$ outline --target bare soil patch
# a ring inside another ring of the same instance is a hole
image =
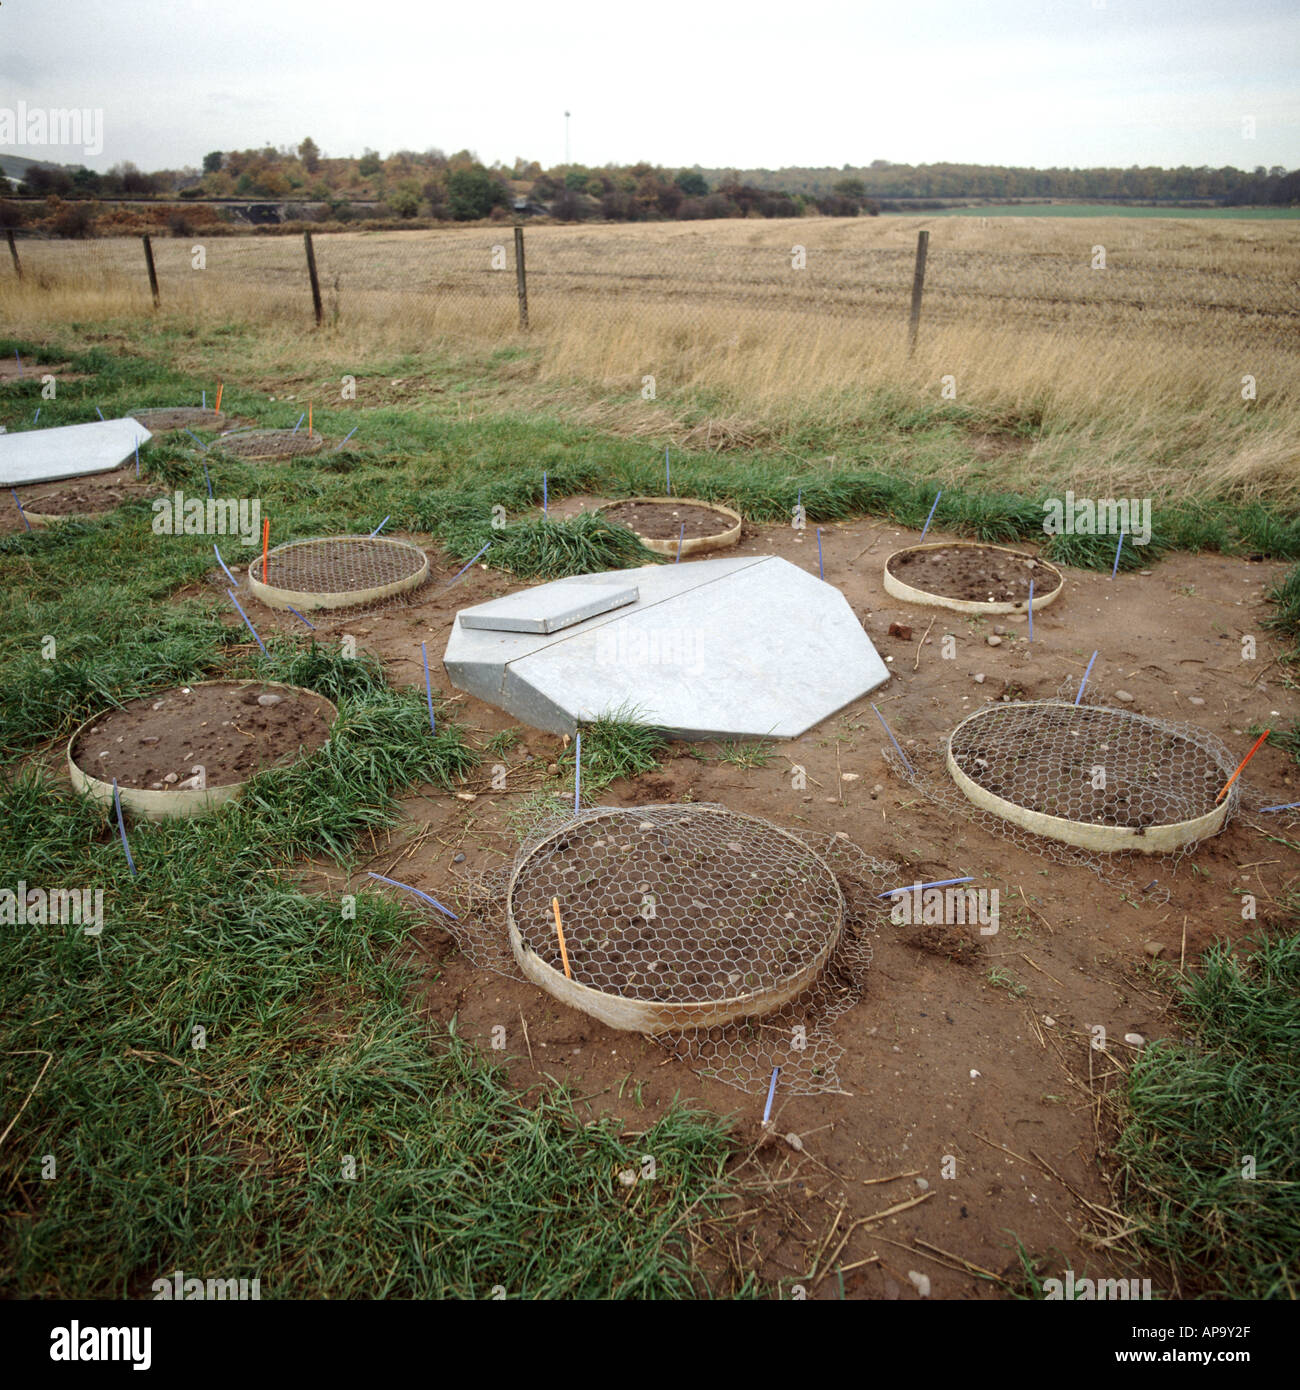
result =
[[[976,545],[957,545],[929,550],[914,550],[889,557],[887,564],[891,574],[914,589],[954,599],[984,602],[1022,602],[1028,599],[1030,583],[1034,584],[1036,600],[1060,587],[1054,574],[1032,555]]]
[[[108,713],[82,734],[71,751],[78,767],[105,782],[116,778],[120,786],[161,791],[191,777],[194,766],[203,766],[207,787],[225,786],[244,781],[265,768],[315,750],[327,742],[332,713],[324,698],[258,684],[215,683],[184,687],[140,699]]]
[[[697,539],[720,535],[731,529],[734,524],[729,518],[709,508],[669,502],[640,502],[622,501],[607,506],[602,513],[606,519],[625,526],[642,536],[652,539],[675,540],[684,535],[684,539]]]

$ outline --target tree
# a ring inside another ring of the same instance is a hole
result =
[[[412,177],[400,181],[389,195],[387,202],[390,209],[398,216],[404,218],[413,218],[419,211],[422,199],[422,193],[418,181]]]
[[[204,156],[202,165],[204,174],[211,174],[221,171],[224,154],[220,151],[211,151]]]
[[[489,216],[493,208],[507,204],[508,198],[504,184],[479,163],[470,167],[453,169],[447,176],[448,203],[451,217],[459,221],[477,220]]]
[[[320,149],[309,135],[301,143],[298,147],[298,156],[308,173],[314,174],[319,167],[320,159]]]
[[[376,151],[366,149],[358,165],[358,172],[364,178],[371,178],[382,170],[382,160]]]
[[[707,196],[710,191],[708,183],[699,172],[692,170],[683,170],[678,173],[675,181],[677,186],[687,197],[700,198]]]

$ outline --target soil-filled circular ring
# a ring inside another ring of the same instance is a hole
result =
[[[947,742],[946,763],[955,784],[974,805],[1031,832],[1090,851],[1168,853],[1218,833],[1240,796],[1236,786],[1219,802],[1215,796],[1232,771],[1231,758],[1211,740],[1130,711],[1045,701],[993,704],[972,713],[954,729]]]
[[[22,502],[23,513],[33,526],[46,526],[69,521],[91,522],[100,520],[128,501],[156,494],[157,488],[130,478],[120,478],[109,481],[93,477],[73,479],[54,485],[35,485],[43,488],[40,494]]]
[[[659,554],[677,557],[680,538],[680,553],[682,557],[735,546],[740,540],[743,519],[737,512],[723,505],[692,498],[658,497],[630,497],[606,504],[598,510],[599,514],[633,531],[647,548]]]
[[[316,431],[281,429],[253,429],[231,431],[221,435],[214,442],[214,446],[228,453],[249,461],[269,461],[318,453],[324,447],[324,436]]]
[[[958,612],[989,615],[1025,612],[1029,607],[1029,582],[1034,581],[1033,608],[1035,612],[1056,600],[1063,588],[1063,576],[1055,566],[1027,552],[979,542],[941,542],[904,548],[891,554],[885,562],[883,579],[886,592],[898,599],[918,605],[943,607]]]
[[[201,407],[157,407],[128,412],[129,416],[154,434],[185,429],[221,430],[227,426],[228,418],[225,413]]]
[[[238,796],[251,777],[270,768],[285,766],[327,744],[338,710],[329,699],[311,690],[279,682],[213,680],[158,692],[100,713],[82,723],[69,738],[65,754],[73,787],[106,805],[112,805],[114,775],[123,808],[150,820],[208,814]],[[123,749],[116,767],[91,753],[88,744],[113,736],[112,727],[120,723],[131,744]],[[218,722],[206,735],[198,715],[207,712],[210,716],[229,713],[231,723]],[[204,767],[204,786],[179,787],[192,776],[195,765]],[[187,703],[172,710],[154,710],[153,705],[178,696]],[[270,707],[260,704],[256,696],[275,694],[282,698]],[[178,780],[160,788],[154,785],[171,775]],[[159,733],[141,734],[142,728],[157,728]],[[124,786],[122,772],[133,780]],[[254,766],[245,766],[253,753]],[[266,747],[265,757],[255,750]],[[95,772],[86,770],[98,762]]]
[[[349,608],[374,602],[413,590],[425,582],[430,571],[427,553],[409,542],[387,537],[343,536],[288,542],[269,550],[265,580],[260,556],[248,563],[249,592],[266,606],[279,609],[318,610]]]
[[[589,813],[542,838],[514,868],[507,889],[507,924],[513,955],[526,977],[564,1003],[592,1015],[613,1028],[653,1035],[674,1029],[715,1026],[767,1013],[793,1000],[817,979],[840,938],[845,901],[832,869],[798,837],[767,822],[718,806],[684,805],[614,808]],[[565,974],[552,919],[551,896],[559,900],[571,975]]]

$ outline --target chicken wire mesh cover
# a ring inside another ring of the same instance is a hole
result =
[[[316,431],[281,429],[249,429],[232,431],[218,437],[216,445],[227,453],[249,460],[268,460],[315,454],[324,446],[324,436]]]
[[[189,427],[216,429],[225,425],[227,417],[223,414],[201,407],[159,407],[128,412],[131,417],[154,433],[183,429]]]
[[[1104,878],[1127,882],[1119,867],[1128,864],[1132,853],[1169,856],[1170,868],[1200,841],[1220,831],[1236,813],[1243,795],[1240,781],[1220,800],[1215,800],[1239,761],[1219,739],[1200,728],[1086,701],[1061,700],[1004,702],[978,709],[941,740],[936,751],[881,749],[896,774],[935,803],[1050,859],[1089,868]]]
[[[475,964],[543,988],[558,999],[614,1027],[644,1033],[694,1070],[746,1091],[759,1092],[779,1065],[783,1091],[801,1095],[840,1089],[835,1067],[843,1051],[828,1026],[860,997],[871,955],[869,933],[889,918],[890,903],[879,895],[898,886],[896,864],[874,860],[840,834],[814,847],[793,833],[717,804],[687,804],[556,812],[526,839],[509,868],[467,883],[458,921],[443,923]],[[572,978],[565,978],[552,900],[557,898]]]
[[[261,602],[273,608],[308,610],[350,608],[407,593],[425,582],[429,573],[429,557],[416,545],[393,538],[366,536],[346,536],[287,542],[268,551],[265,568],[260,557],[248,564],[249,591]]]

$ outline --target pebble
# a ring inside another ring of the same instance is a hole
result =
[[[995,625],[993,628],[993,633],[1000,636],[1007,634],[1007,627],[1000,625]]]
[[[929,1298],[931,1290],[931,1281],[926,1274],[914,1271],[909,1271],[908,1276],[909,1281],[913,1284],[920,1298]]]
[[[861,774],[851,773],[841,773],[841,780],[847,782],[851,782],[859,780]]]
[[[282,702],[284,697],[278,694],[270,693],[258,695],[257,700],[258,704],[265,707],[271,707],[277,705]]]
[[[165,775],[163,779],[163,782],[168,785],[175,784],[179,779],[177,773],[172,772]]]
[[[548,764],[547,771],[548,775],[553,776],[557,775],[559,770],[557,764],[553,763]]]
[[[1124,1041],[1131,1046],[1139,1048],[1145,1046],[1146,1040],[1141,1034],[1134,1032],[1124,1034]]]
[[[1135,697],[1129,692],[1125,690],[1115,690],[1115,698],[1122,703],[1132,703]]]
[[[140,744],[151,746],[156,744],[160,741],[158,736],[143,736],[140,740]]]
[[[463,852],[458,852],[453,858],[453,863],[459,864],[465,862],[466,856]]]
[[[163,709],[163,701],[157,701],[152,704],[151,708],[154,712]]]
[[[1189,697],[1189,703],[1194,706],[1199,707],[1204,706],[1206,702],[1203,698],[1194,696]]]
[[[794,1150],[800,1152],[804,1151],[804,1145],[799,1135],[795,1133],[788,1133],[784,1137],[787,1144]]]
[[[1042,1023],[1048,1027],[1056,1027],[1056,1021],[1051,1015],[1046,1014],[1042,1016]]]
[[[1145,953],[1153,959],[1158,959],[1165,949],[1164,944],[1153,940],[1148,940],[1143,947]]]
[[[978,684],[983,684],[986,678],[985,673],[976,673],[973,678],[974,682]]]
[[[158,790],[163,789],[164,784],[161,781],[150,783],[151,789]]]
[[[930,1185],[927,1179],[918,1176],[915,1180],[916,1185],[921,1191],[925,1191],[929,1190]]]
[[[456,795],[457,799],[468,802],[474,802],[477,798],[477,794],[466,792],[457,792]]]
[[[1001,636],[991,635],[986,638],[987,645],[991,647],[997,647],[1001,645],[1003,640]]]

